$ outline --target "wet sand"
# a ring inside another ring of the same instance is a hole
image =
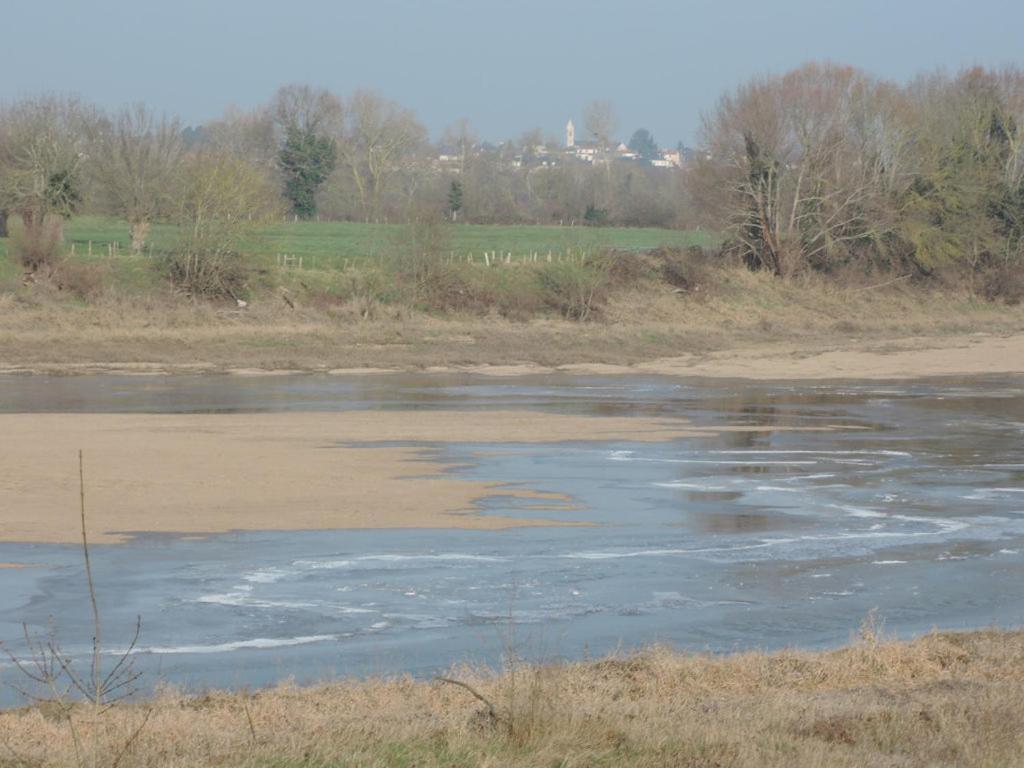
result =
[[[586,362],[545,365],[527,360],[511,360],[501,363],[455,365],[334,368],[329,365],[288,368],[266,367],[235,367],[211,361],[206,363],[110,362],[46,362],[20,363],[0,360],[0,374],[57,374],[76,375],[106,373],[150,375],[190,373],[230,373],[240,375],[280,375],[315,371],[332,375],[370,375],[400,372],[465,373],[507,377],[553,373],[608,375],[635,375],[642,374],[758,380],[811,380],[886,379],[903,380],[922,377],[1024,373],[1024,334],[997,335],[980,333],[963,335],[942,335],[868,340],[860,339],[766,342],[762,344],[652,359],[633,363]]]
[[[477,514],[479,500],[503,495],[573,510],[567,497],[518,487],[462,480],[444,472],[450,467],[430,457],[430,447],[394,443],[535,443],[569,441],[665,441],[698,433],[679,420],[581,416],[502,411],[474,412],[432,411],[359,411],[339,413],[293,413],[208,415],[22,414],[0,415],[0,541],[74,543],[79,539],[77,450],[84,450],[88,517],[92,541],[117,543],[137,532],[203,534],[240,530],[303,530],[357,528],[449,528],[494,529],[552,524],[541,520]]]
[[[827,380],[831,379],[898,380],[936,376],[947,376],[1024,373],[1024,335],[992,336],[979,334],[962,336],[913,337],[869,344],[853,341],[841,348],[817,348],[795,342],[773,343],[694,355],[662,358],[630,365],[584,363],[548,368],[531,364],[496,366],[475,366],[462,369],[468,372],[497,376],[511,376],[557,372],[590,375],[626,375],[649,374],[687,377],[730,378],[756,380]]]

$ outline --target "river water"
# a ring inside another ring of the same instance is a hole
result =
[[[456,663],[498,664],[510,654],[541,660],[571,659],[660,642],[687,649],[823,647],[845,643],[872,610],[894,634],[1024,623],[1024,381],[1020,377],[892,383],[753,383],[647,378],[549,376],[506,380],[467,376],[296,377],[0,377],[0,412],[231,412],[364,409],[523,409],[525,419],[556,413],[685,417],[697,425],[756,425],[767,429],[658,443],[596,442],[502,445],[500,433],[488,444],[428,445],[457,475],[570,495],[576,509],[533,509],[527,501],[498,497],[485,501],[485,513],[593,521],[589,528],[527,528],[503,531],[374,530],[217,535],[201,540],[149,535],[126,544],[92,548],[108,649],[127,644],[137,615],[143,618],[136,662],[146,681],[168,680],[191,690],[391,673],[433,674]],[[0,639],[18,651],[24,621],[33,633],[54,626],[67,652],[85,657],[92,637],[80,550],[75,547],[0,543],[0,561],[43,563],[45,567],[0,571]],[[15,671],[0,664],[0,674],[10,680]]]

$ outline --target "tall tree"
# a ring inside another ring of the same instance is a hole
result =
[[[336,137],[341,128],[342,105],[339,99],[325,90],[317,90],[305,85],[292,85],[281,88],[274,97],[271,110],[279,133],[280,147],[278,157],[279,168],[284,177],[284,194],[291,204],[293,214],[303,218],[312,218],[316,213],[316,194],[334,169],[337,161],[337,148]]]
[[[459,171],[461,175],[465,173],[467,161],[474,148],[479,142],[479,137],[473,129],[467,118],[462,118],[445,129],[441,142],[444,146],[456,152],[459,158]]]
[[[335,139],[325,136],[319,136],[312,132],[290,127],[287,131],[285,141],[280,151],[280,166],[285,179],[284,194],[290,203],[293,213],[303,219],[309,219],[315,216],[317,211],[316,194],[335,168],[337,155]]]
[[[47,243],[46,247],[28,246],[20,256],[25,266],[34,272],[55,256],[54,250],[63,237],[62,220],[72,214],[82,202],[82,171],[87,159],[86,140],[89,125],[95,118],[92,110],[74,98],[40,97],[21,100],[6,108],[0,116],[5,140],[0,148],[0,208],[18,216],[22,221],[27,243]]]
[[[91,144],[91,167],[104,207],[108,212],[128,220],[133,251],[139,252],[143,249],[151,224],[156,218],[168,215],[171,209],[175,177],[184,154],[184,144],[180,122],[166,117],[156,118],[141,103],[122,110],[111,118],[104,118],[97,124]]]
[[[638,155],[643,159],[648,161],[656,159],[660,156],[660,150],[651,133],[645,128],[640,128],[634,132],[628,144],[629,149]]]
[[[383,199],[391,181],[404,169],[411,167],[417,152],[426,144],[426,131],[416,119],[413,112],[368,91],[357,91],[347,103],[346,128],[340,150],[344,163],[354,185],[364,218],[377,219],[381,213]]]
[[[463,205],[463,191],[461,182],[454,180],[451,183],[448,196],[448,206],[451,216],[452,221],[456,223],[458,214]]]
[[[606,208],[610,206],[613,195],[611,166],[609,152],[617,126],[617,117],[613,106],[610,101],[597,100],[588,104],[584,112],[584,124],[587,131],[597,145],[598,159],[604,167],[605,181],[602,200],[599,207]]]
[[[584,123],[586,131],[597,144],[599,149],[605,150],[609,148],[612,142],[618,123],[614,107],[610,101],[602,100],[596,100],[589,103],[584,109]]]
[[[692,174],[699,198],[718,215],[718,226],[727,230],[746,260],[781,276],[805,267],[827,268],[853,258],[859,249],[871,249],[891,233],[892,218],[889,213],[891,170],[899,167],[904,150],[903,134],[892,126],[899,124],[897,102],[889,97],[891,87],[849,67],[809,64],[782,76],[754,80],[722,98],[716,110],[704,118],[703,141],[712,160],[699,163]]]

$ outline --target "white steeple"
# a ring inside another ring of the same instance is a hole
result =
[[[566,148],[572,148],[575,146],[575,128],[571,118],[566,125]]]

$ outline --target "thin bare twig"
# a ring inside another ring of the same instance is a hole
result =
[[[93,691],[95,704],[99,705],[101,701],[100,663],[101,659],[101,626],[98,605],[92,571],[87,538],[84,475],[83,451],[79,449],[80,498],[80,515],[82,542],[87,582],[93,616],[94,628],[92,670]]]
[[[450,678],[438,676],[434,678],[436,681],[452,685],[463,688],[487,707],[488,713],[494,722],[507,722],[507,719],[498,713],[493,703],[471,686],[465,682]]]
[[[111,768],[117,768],[124,757],[145,728],[153,712],[153,707],[151,706],[146,709],[146,713],[142,721],[139,725],[132,733],[122,746],[115,758],[111,764]]]

